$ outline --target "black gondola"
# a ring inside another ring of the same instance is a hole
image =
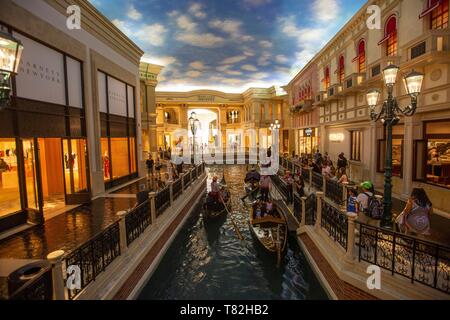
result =
[[[206,213],[206,218],[216,218],[223,215],[228,213],[230,207],[231,201],[231,197],[226,184],[225,178],[223,177],[220,183],[223,189],[220,194],[216,197],[209,193],[204,204],[204,208]]]

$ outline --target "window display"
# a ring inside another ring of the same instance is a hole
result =
[[[0,217],[16,212],[21,210],[20,195],[19,181],[17,165],[16,144],[15,139],[0,139]]]

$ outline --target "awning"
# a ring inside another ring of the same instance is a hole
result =
[[[378,45],[380,45],[387,41],[391,36],[393,34],[389,33],[391,34],[386,35],[382,40],[378,42]]]
[[[419,19],[421,19],[432,12],[434,10],[440,6],[438,5],[441,5],[442,0],[437,0],[435,4],[429,7],[419,15]],[[430,5],[430,4],[431,3],[427,4]]]

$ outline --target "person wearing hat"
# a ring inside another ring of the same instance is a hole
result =
[[[369,223],[370,219],[364,212],[368,209],[370,197],[371,199],[374,195],[374,188],[373,183],[369,181],[366,181],[362,183],[361,182],[360,187],[362,191],[357,197],[356,201],[358,205],[358,220],[359,220],[363,223]]]

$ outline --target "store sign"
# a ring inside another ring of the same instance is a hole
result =
[[[127,117],[127,109],[126,88],[126,84],[113,78],[108,77],[108,94],[109,110],[110,114],[113,114]]]
[[[305,128],[305,132],[306,136],[310,137],[312,134],[313,133],[313,129],[311,128],[307,128],[306,130]]]
[[[344,134],[342,133],[332,133],[330,134],[329,135],[329,140],[332,142],[339,143],[343,141],[344,139]]]
[[[25,49],[19,67],[18,75],[16,76],[17,96],[29,99],[53,103],[62,105],[66,104],[64,77],[64,66],[62,54],[16,32],[12,35],[23,43]]]

